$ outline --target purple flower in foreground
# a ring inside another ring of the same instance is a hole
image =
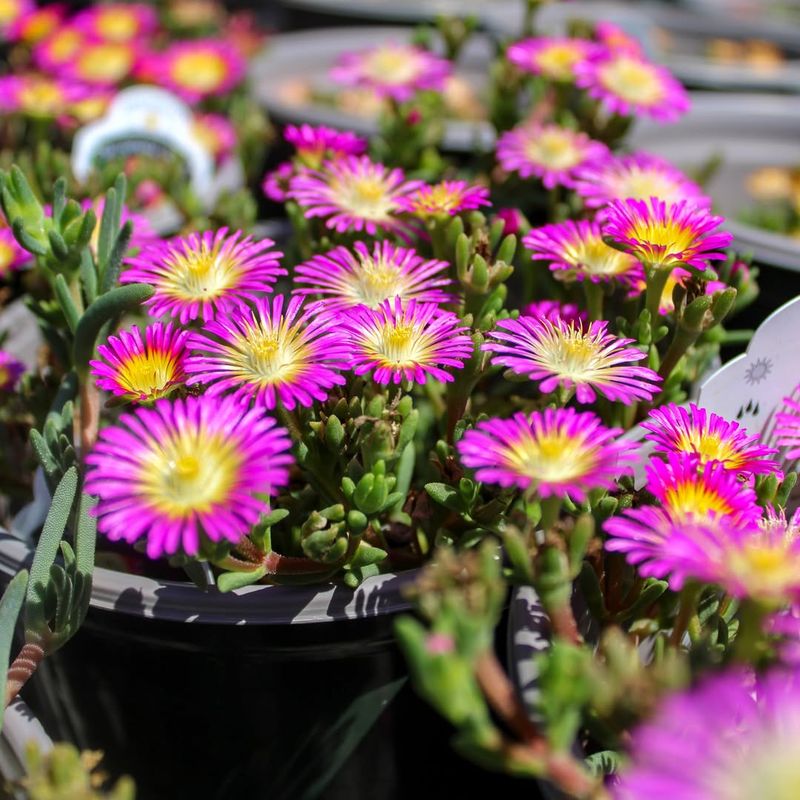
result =
[[[289,436],[259,409],[249,410],[235,399],[204,396],[174,401],[161,399],[151,408],[139,407],[134,413],[122,415],[116,424],[101,430],[97,446],[87,456],[86,492],[97,496],[98,530],[112,539],[132,543],[146,537],[148,555],[153,558],[178,552],[197,556],[203,538],[216,542],[227,540],[232,543],[240,541],[268,508],[268,496],[287,483],[291,461]]]
[[[21,376],[25,371],[26,368],[24,364],[15,358],[8,352],[0,350],[0,391],[5,392],[10,392],[14,390]]]

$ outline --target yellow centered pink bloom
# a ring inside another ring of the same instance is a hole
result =
[[[113,2],[83,10],[74,16],[72,22],[76,28],[92,38],[112,42],[127,42],[153,34],[158,29],[158,17],[155,9],[145,3],[127,3]]]
[[[597,44],[584,39],[561,37],[542,37],[527,39],[514,43],[508,47],[506,55],[509,61],[522,71],[547,78],[559,82],[570,82],[574,80],[576,66],[599,51]]]
[[[481,186],[472,186],[464,181],[446,181],[437,184],[420,186],[417,190],[401,199],[401,206],[408,212],[422,218],[442,216],[452,216],[464,211],[475,210],[482,206],[490,205],[488,188]]]
[[[18,16],[8,28],[6,33],[8,40],[22,42],[27,45],[34,45],[49,36],[63,24],[65,9],[59,3],[44,7],[32,9]]]
[[[105,86],[114,86],[121,83],[131,75],[140,55],[138,45],[129,42],[103,41],[91,41],[83,43],[71,59],[63,65],[64,73],[72,79],[92,85]]]
[[[569,409],[548,409],[530,414],[517,413],[511,419],[491,419],[479,422],[475,429],[468,430],[456,445],[462,464],[475,470],[477,480],[502,486],[535,491],[542,497],[567,495],[581,502],[592,489],[613,487],[617,478],[629,472],[635,456],[635,445],[620,439],[621,429],[606,428],[594,414],[587,412],[580,413]]]
[[[239,543],[268,508],[268,498],[289,481],[290,443],[285,431],[259,409],[250,410],[234,398],[217,398],[206,396],[174,400],[159,399],[153,408],[140,407],[131,414],[122,414],[117,423],[102,430],[96,447],[87,456],[86,492],[97,497],[98,530],[111,539],[132,543],[146,538],[147,553],[151,558],[182,552],[193,557],[199,554],[203,541]]]
[[[0,391],[5,392],[10,392],[14,390],[20,378],[26,369],[25,365],[14,357],[8,352],[0,350]]]

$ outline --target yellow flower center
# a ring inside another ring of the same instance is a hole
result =
[[[210,249],[203,245],[199,249],[188,253],[174,254],[168,263],[169,270],[164,277],[163,291],[171,296],[186,300],[208,301],[220,296],[236,284],[241,272],[241,267],[235,259],[222,256],[217,249]]]
[[[67,29],[56,33],[47,45],[50,57],[58,63],[62,63],[68,60],[77,53],[82,42],[82,36],[78,31]]]
[[[538,138],[528,140],[525,145],[525,153],[530,160],[556,170],[568,169],[582,162],[583,155],[580,149],[576,146],[571,132],[549,129],[541,132]]]
[[[564,44],[554,44],[534,56],[535,61],[540,70],[546,75],[556,80],[570,80],[573,76],[573,69],[575,65],[581,58],[581,54],[572,47]]]
[[[371,258],[366,258],[361,263],[351,290],[351,295],[355,301],[376,309],[385,300],[403,294],[402,273],[399,267],[392,263],[388,263],[382,258],[375,260]]]
[[[0,0],[0,25],[6,25],[14,21],[19,14],[20,10],[20,3],[16,0]]]
[[[177,374],[177,364],[172,354],[167,351],[151,350],[133,356],[125,361],[120,367],[117,378],[118,383],[133,397],[154,400],[167,394],[174,384]]]
[[[634,268],[637,262],[632,256],[617,250],[607,245],[599,236],[580,240],[569,244],[564,253],[564,261],[571,264],[580,271],[591,275],[604,276],[611,276],[623,274]]]
[[[244,332],[231,343],[228,358],[231,368],[231,374],[244,383],[264,386],[289,382],[297,376],[307,362],[307,348],[300,325],[288,326],[283,320],[277,329],[273,329],[267,324],[248,324]]]
[[[9,381],[11,377],[10,373],[6,367],[0,365],[0,388],[5,387]]]
[[[691,453],[697,453],[703,462],[718,461],[724,462],[729,469],[736,469],[743,461],[742,457],[730,444],[729,440],[724,440],[717,434],[705,433],[695,429],[682,432],[676,444],[679,450]]]
[[[132,53],[127,46],[111,43],[95,44],[85,51],[78,59],[79,72],[85,78],[91,80],[101,80],[115,82],[122,80],[129,72],[132,66]]]
[[[10,270],[10,266],[14,260],[15,252],[13,248],[8,244],[6,242],[0,241],[0,276],[6,276]]]
[[[665,503],[671,511],[679,515],[693,515],[704,518],[711,512],[721,515],[729,513],[733,510],[730,505],[723,497],[716,493],[698,477],[698,479],[676,482],[665,491]]]
[[[756,746],[736,754],[736,766],[729,771],[720,772],[715,791],[718,800],[786,800],[796,800],[800,795],[800,766],[794,745],[795,729],[788,726],[780,726],[762,734]]]
[[[46,80],[34,80],[23,85],[19,95],[20,105],[24,110],[41,115],[49,115],[59,113],[63,108],[65,98],[60,88],[55,84]]]
[[[124,9],[117,7],[101,11],[96,18],[96,25],[100,36],[106,39],[116,41],[126,41],[135,36],[139,28],[138,19],[135,14],[131,13]]]
[[[414,323],[401,323],[397,324],[387,323],[383,328],[381,334],[381,350],[385,361],[399,366],[415,364],[420,356],[424,352],[423,339]]]
[[[553,326],[546,328],[547,332],[541,334],[534,361],[539,365],[556,375],[569,379],[576,384],[597,383],[602,382],[607,364],[607,358],[603,356],[602,351],[596,340],[575,326],[571,326],[565,331]]]
[[[417,78],[420,71],[419,60],[414,53],[400,48],[386,47],[375,50],[369,54],[365,61],[365,72],[370,79],[383,84],[400,85],[410,82]]]
[[[565,482],[586,474],[594,468],[598,458],[584,440],[570,437],[563,431],[550,431],[535,438],[529,434],[507,450],[505,460],[511,470],[527,476],[537,482],[549,482],[554,483]]]
[[[670,253],[678,254],[691,249],[695,243],[694,236],[690,228],[676,224],[668,219],[665,223],[659,223],[653,220],[638,220],[633,224],[632,238],[659,248],[663,247]]]
[[[374,220],[383,220],[387,219],[394,207],[393,201],[387,196],[385,183],[380,179],[372,177],[364,177],[353,180],[336,181],[333,187],[333,195],[343,207],[353,214],[363,219]]]
[[[32,44],[40,41],[50,34],[58,23],[58,19],[54,13],[46,10],[42,10],[32,16],[27,21],[22,32],[22,39],[28,43]]]
[[[225,60],[215,52],[199,52],[185,53],[175,60],[172,67],[172,75],[176,82],[185,87],[202,92],[208,92],[217,88],[227,76],[228,70]]]
[[[218,434],[211,436],[204,430],[189,429],[176,432],[173,437],[153,449],[143,464],[137,479],[139,490],[152,506],[161,513],[172,518],[185,518],[194,512],[203,513],[227,501],[243,466],[236,443]]]
[[[633,104],[654,105],[663,99],[665,93],[663,85],[657,73],[647,64],[638,59],[623,55],[619,55],[600,68],[600,78],[603,85],[624,100]]]
[[[672,202],[678,199],[678,193],[675,183],[666,176],[658,172],[638,170],[633,170],[625,175],[618,183],[614,193],[620,198],[630,198],[648,201],[650,197],[657,197],[667,202]]]

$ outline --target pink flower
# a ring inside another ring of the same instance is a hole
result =
[[[476,210],[480,207],[490,205],[488,187],[470,185],[464,181],[443,181],[437,184],[420,186],[416,191],[401,198],[400,203],[401,207],[408,212],[422,218],[438,216],[453,216],[464,211]]]
[[[598,46],[589,40],[563,37],[542,37],[527,39],[511,44],[506,51],[506,56],[510,62],[524,72],[542,76],[558,82],[569,82],[575,80],[575,66],[597,52]]]

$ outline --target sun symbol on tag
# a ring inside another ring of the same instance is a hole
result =
[[[752,386],[760,383],[767,378],[772,370],[772,362],[768,359],[764,358],[760,358],[750,364],[745,373],[745,381]]]

